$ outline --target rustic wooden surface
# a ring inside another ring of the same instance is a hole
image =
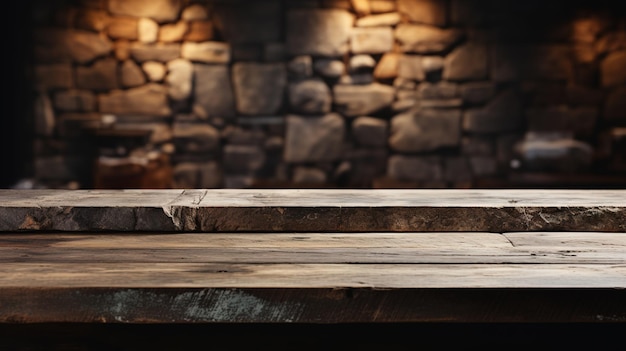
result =
[[[285,323],[439,322],[626,322],[626,234],[599,232],[564,233],[542,232],[506,233],[171,233],[167,234],[7,233],[0,235],[0,323],[62,322],[85,323]]]
[[[166,232],[171,231],[194,232],[416,232],[448,232],[583,231],[626,232],[626,190],[404,190],[278,189],[251,190],[216,189],[212,190],[115,190],[104,191],[14,190],[0,190],[0,231],[8,232],[23,231],[93,231]]]

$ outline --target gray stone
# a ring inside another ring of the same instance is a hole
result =
[[[220,134],[218,130],[207,124],[185,123],[173,123],[173,136],[177,152],[186,153],[210,153],[218,151],[220,146]]]
[[[398,63],[398,77],[408,80],[416,80],[420,81],[425,79],[425,73],[422,66],[422,57],[415,55],[400,55]]]
[[[258,43],[275,42],[280,41],[282,35],[281,31],[283,19],[281,9],[280,2],[268,0],[260,2],[256,1],[248,2],[243,6],[237,3],[229,4],[225,2],[216,5],[214,9],[217,29],[219,28],[226,41],[233,44],[250,43]]]
[[[225,139],[228,144],[233,145],[255,145],[259,146],[264,144],[267,139],[267,136],[265,132],[257,127],[249,128],[243,129],[245,128],[230,126],[226,126],[222,132],[222,139]]]
[[[191,42],[187,42],[182,44],[181,56],[193,62],[225,64],[230,61],[231,52],[229,44],[220,42],[203,42],[199,43]]]
[[[603,87],[612,87],[620,85],[626,83],[626,51],[619,51],[611,54],[604,59],[601,64],[601,79]]]
[[[233,67],[232,72],[233,82],[236,99],[237,110],[240,114],[247,115],[272,115],[278,112],[282,105],[287,81],[287,73],[285,65],[280,63],[268,63],[264,64],[252,63],[236,63]]]
[[[592,134],[595,128],[599,114],[598,108],[592,107],[584,107],[570,108],[566,106],[554,106],[550,107],[539,107],[531,108],[526,111],[526,118],[528,122],[528,131],[570,131],[579,134]]]
[[[85,67],[86,66],[78,66],[76,69],[76,84],[77,88],[82,89],[104,91],[118,88],[118,64],[116,60],[112,58],[107,58],[96,61],[93,65]]]
[[[407,111],[417,105],[417,101],[414,97],[413,99],[406,99],[394,101],[392,105],[392,110],[397,113],[399,113]]]
[[[159,37],[159,41],[164,42],[181,42],[189,29],[188,23],[185,21],[180,21],[172,24],[166,24],[160,27],[158,37]]]
[[[604,118],[609,124],[614,125],[626,125],[626,86],[623,86],[616,89],[610,93],[606,101],[604,109]]]
[[[356,20],[356,27],[382,27],[386,26],[389,27],[397,25],[401,21],[401,17],[399,13],[396,12],[392,13],[378,14],[362,17]]]
[[[338,111],[346,116],[363,116],[372,114],[386,108],[390,107],[394,100],[395,92],[394,88],[389,86],[376,83],[366,85],[336,85],[333,90],[334,102]]]
[[[394,80],[393,85],[396,88],[400,90],[411,90],[415,91],[417,87],[417,83],[413,80],[408,79],[400,77],[399,77]]]
[[[368,55],[361,54],[351,57],[349,64],[349,71],[352,72],[367,71],[371,71],[376,65],[376,61],[372,56]]]
[[[345,132],[345,123],[342,117],[337,114],[329,114],[322,117],[306,117],[291,115],[287,117],[287,126],[285,143],[284,158],[285,162],[315,162],[334,161],[341,158]]]
[[[461,136],[461,110],[453,110],[423,109],[423,108],[395,116],[391,122],[391,135],[389,139],[389,145],[393,150],[403,152],[418,152],[433,151],[441,148],[450,147],[455,147],[459,145]]]
[[[393,155],[388,159],[387,175],[391,178],[400,181],[415,181],[419,182],[428,181],[435,181],[442,180],[444,175],[442,163],[440,157],[428,156],[415,156]]]
[[[368,85],[374,83],[374,77],[372,73],[364,72],[362,73],[355,73],[347,75],[344,75],[339,79],[338,84],[343,85]]]
[[[288,91],[290,106],[294,112],[309,115],[322,115],[330,112],[331,108],[332,99],[330,90],[327,85],[323,81],[316,79],[311,79],[295,83],[289,84],[289,93]]]
[[[186,21],[200,21],[208,19],[209,15],[208,10],[206,6],[201,4],[191,4],[182,11],[181,18]]]
[[[417,93],[418,98],[425,100],[429,100],[452,99],[457,98],[459,95],[458,91],[459,91],[457,84],[444,81],[436,83],[423,83],[418,86]]]
[[[411,22],[419,23],[443,27],[447,24],[447,2],[444,0],[398,0],[397,8],[399,12],[407,16]]]
[[[311,77],[313,74],[313,62],[311,56],[306,55],[302,55],[293,58],[287,65],[287,69],[290,77],[294,79],[301,79]]]
[[[484,45],[476,44],[467,44],[456,49],[445,58],[445,66],[443,75],[443,79],[457,81],[482,80],[487,79],[488,69],[488,55],[486,47]]]
[[[480,133],[496,133],[508,131],[513,131],[521,127],[523,118],[522,107],[522,103],[519,94],[512,88],[501,93],[483,108],[473,108],[466,110],[463,120],[463,127],[465,131]]]
[[[130,17],[114,17],[112,19],[107,27],[107,32],[109,36],[114,39],[118,39],[137,40],[138,36],[138,19]]]
[[[524,139],[516,145],[516,152],[521,157],[524,169],[535,171],[548,171],[573,172],[581,171],[589,169],[593,160],[593,149],[589,144],[558,133],[527,133]]]
[[[109,0],[108,4],[108,8],[111,13],[115,15],[122,15],[140,17],[148,17],[160,22],[170,22],[176,20],[180,13],[182,0]]]
[[[223,159],[224,171],[228,174],[252,174],[262,168],[266,160],[265,152],[262,147],[255,145],[225,145],[223,152]]]
[[[136,43],[131,45],[130,50],[131,56],[137,61],[141,63],[148,61],[156,61],[165,63],[180,57],[181,53],[181,44],[159,44],[147,45]]]
[[[374,71],[374,77],[381,80],[390,79],[394,79],[398,76],[399,55],[395,53],[385,53],[380,60],[376,67]]]
[[[100,112],[105,114],[122,115],[137,115],[160,116],[165,117],[171,115],[171,110],[169,106],[166,87],[154,84],[149,84],[144,86],[124,91],[114,91],[109,94],[103,94],[98,97]]]
[[[77,90],[66,90],[55,93],[54,98],[54,105],[56,109],[65,112],[91,112],[95,110],[96,106],[96,97],[91,91]]]
[[[437,54],[444,53],[448,51],[463,38],[462,32],[456,29],[442,29],[426,25],[400,24],[396,27],[395,36],[400,45],[400,49],[406,53],[429,54]]]
[[[382,119],[367,117],[360,117],[355,119],[352,125],[352,133],[355,140],[358,144],[364,146],[383,147],[387,145],[388,129],[388,122]]]
[[[422,68],[425,74],[432,74],[437,73],[443,70],[444,66],[444,59],[440,56],[426,56],[422,58]]]
[[[120,71],[121,75],[121,83],[123,87],[136,87],[145,84],[146,80],[142,70],[135,62],[131,60],[127,60],[122,63]]]
[[[342,61],[335,59],[328,59],[323,58],[315,60],[314,67],[315,72],[320,75],[327,78],[339,78],[344,74],[346,70],[345,65]]]
[[[34,68],[34,79],[36,88],[41,90],[56,89],[68,89],[73,87],[73,74],[72,65],[65,63],[37,65]]]
[[[140,18],[138,24],[138,37],[139,41],[145,44],[151,44],[155,43],[158,39],[159,33],[159,25],[154,21],[148,18]]]
[[[229,118],[236,116],[235,99],[231,83],[229,67],[225,65],[208,65],[196,64],[194,67],[194,100],[197,104],[196,109],[201,109],[203,114],[208,118],[213,117]]]
[[[142,68],[144,72],[147,76],[150,81],[155,82],[159,82],[164,79],[167,72],[166,66],[163,63],[154,61],[147,61],[142,64]]]
[[[293,172],[292,181],[296,184],[323,184],[327,182],[327,174],[322,170],[318,168],[306,167],[296,167]]]
[[[354,16],[347,11],[334,9],[325,9],[321,10],[313,9],[294,9],[287,13],[286,35],[287,49],[290,54],[295,55],[308,55],[337,57],[346,53],[348,48],[348,43],[354,21]]]
[[[177,59],[167,63],[168,74],[165,80],[168,87],[168,94],[171,99],[179,101],[188,99],[191,95],[193,86],[193,77],[194,69],[192,64],[190,61],[183,59]]]
[[[113,47],[111,41],[104,37],[92,32],[77,30],[67,30],[52,28],[42,28],[36,30],[34,34],[34,53],[36,61],[41,62],[46,62],[73,61],[82,64],[86,64],[100,57],[108,55],[112,50]]]
[[[491,82],[473,82],[469,83],[463,84],[460,87],[460,94],[464,102],[471,105],[479,105],[487,103],[489,100],[495,96],[495,84]]]
[[[394,41],[394,36],[392,28],[388,27],[373,27],[369,28],[353,28],[350,41],[351,48],[351,52],[355,54],[381,54],[392,50]]]

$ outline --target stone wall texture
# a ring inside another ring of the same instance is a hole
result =
[[[457,0],[69,0],[33,5],[32,79],[35,133],[35,178],[51,186],[73,183],[89,187],[93,166],[104,159],[111,168],[123,160],[166,160],[171,167],[171,187],[199,188],[272,186],[379,187],[473,187],[488,179],[503,185],[514,173],[529,172],[566,176],[590,174],[625,174],[626,163],[626,14],[609,7],[581,2]]]

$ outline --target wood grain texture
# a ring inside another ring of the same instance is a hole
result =
[[[455,321],[470,322],[572,322],[626,322],[626,234],[620,233],[451,233],[107,233],[0,233],[0,323],[333,323]]]
[[[108,191],[0,190],[0,231],[108,231],[147,232],[151,231],[214,232],[436,232],[454,231],[458,232],[577,231],[626,232],[626,191],[618,190],[402,190],[280,189],[246,190],[226,189],[200,190],[112,190]]]

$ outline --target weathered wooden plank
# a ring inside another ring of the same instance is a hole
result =
[[[0,287],[47,288],[79,288],[102,287],[133,288],[345,288],[409,289],[416,288],[593,288],[626,288],[626,264],[402,264],[243,264],[209,263],[92,263],[78,264],[71,263],[3,263],[0,267]]]
[[[311,323],[315,324],[354,323],[460,322],[473,323],[518,322],[559,322],[622,323],[626,321],[626,290],[554,289],[389,289],[382,290],[364,289],[226,289],[219,288],[199,289],[173,289],[94,288],[74,289],[7,288],[0,290],[0,323],[75,323],[106,324],[205,323],[227,323],[231,324],[258,323]]]
[[[590,248],[596,250],[609,249],[626,250],[626,233],[607,233],[585,232],[539,232],[523,233],[505,233],[504,235],[510,242],[514,246],[518,248],[527,247],[559,247],[562,249],[571,249]]]
[[[525,233],[511,235],[532,244],[534,236],[538,245],[513,245],[517,241],[507,239],[508,234],[484,233],[420,233],[284,234],[228,234],[215,233],[207,234],[134,235],[26,234],[0,235],[0,263],[89,263],[95,260],[100,263],[168,263],[312,263],[398,263],[414,264],[418,263],[465,264],[495,263],[536,264],[618,264],[626,262],[625,233],[570,233],[575,237],[587,239],[585,246],[571,245],[567,240],[567,233]],[[594,236],[598,238],[597,245],[592,241]]]
[[[626,191],[620,190],[403,190],[280,189],[255,190],[217,189],[182,191],[178,190],[72,191],[0,190],[0,231],[152,231],[223,232],[343,232],[476,231],[499,232],[530,231],[585,231],[626,232]]]

